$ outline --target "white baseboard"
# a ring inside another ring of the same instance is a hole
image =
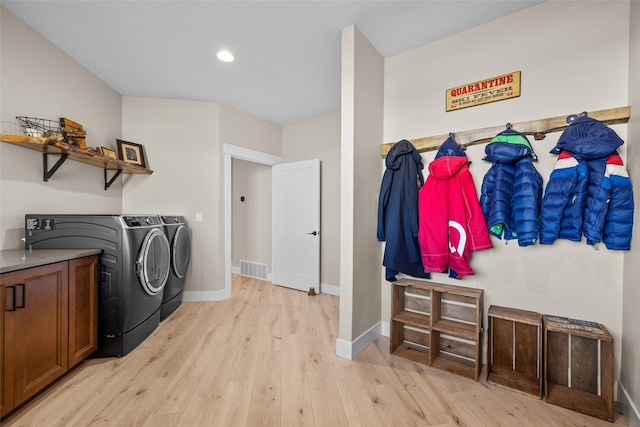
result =
[[[340,296],[340,287],[335,285],[320,283],[320,292],[336,296]],[[240,275],[240,266],[232,266],[232,273]],[[273,282],[273,278],[272,273],[267,272],[267,280]]]
[[[183,291],[183,301],[186,302],[218,301],[229,299],[231,297],[230,290],[224,289],[223,290],[211,291]]]
[[[386,337],[390,337],[390,323],[388,322],[381,322],[381,335]]]
[[[336,355],[345,359],[352,360],[371,343],[381,335],[381,322],[378,322],[362,334],[352,342],[347,341],[339,338],[336,341]]]
[[[627,391],[621,383],[622,382],[618,381],[618,386],[617,401],[621,403],[622,407],[622,412],[628,423],[629,427],[640,427],[640,412],[634,403],[631,399]]]
[[[230,290],[224,289],[223,290],[211,291],[183,291],[183,301],[188,302],[215,301],[220,301],[231,298]],[[339,287],[331,285],[321,284],[321,292],[327,293],[327,294],[339,296]],[[234,273],[239,274],[239,267],[238,272],[232,271]],[[266,280],[271,281],[271,276]]]
[[[320,292],[323,293],[330,294],[328,295],[340,296],[340,288],[339,286],[322,283],[320,283]]]

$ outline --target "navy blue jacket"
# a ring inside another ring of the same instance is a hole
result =
[[[588,244],[592,245],[603,241],[608,249],[623,250],[630,249],[633,220],[634,202],[632,186],[617,149],[624,142],[614,131],[598,120],[585,116],[576,118],[563,133],[551,153],[560,154],[546,187],[542,202],[540,240],[540,244],[551,244],[557,239],[565,239],[578,242],[584,236]]]
[[[391,148],[385,159],[386,169],[382,180],[378,208],[378,218],[377,237],[379,241],[386,241],[383,264],[386,268],[386,280],[395,282],[397,273],[404,273],[414,277],[430,278],[429,274],[424,272],[418,240],[418,190],[424,183],[422,158],[410,142],[402,139]]]
[[[507,129],[496,136],[485,148],[486,157],[483,159],[494,163],[483,179],[480,202],[490,234],[505,240],[517,239],[520,246],[528,246],[536,243],[538,237],[540,205],[542,194],[542,177],[535,168],[532,162],[537,159],[533,150],[526,136],[512,129]]]

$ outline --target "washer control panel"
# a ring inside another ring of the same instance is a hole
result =
[[[176,224],[184,224],[184,220],[182,216],[161,216],[161,221],[162,219],[163,224],[167,225]]]
[[[26,218],[26,230],[53,230],[55,227],[55,219],[51,218]]]
[[[145,227],[152,226],[161,225],[159,217],[155,216],[122,216],[123,220],[127,227],[131,228],[138,227]]]

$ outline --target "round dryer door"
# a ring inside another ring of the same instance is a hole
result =
[[[164,232],[158,229],[152,229],[145,237],[139,252],[137,260],[137,271],[140,282],[146,293],[150,295],[155,295],[162,291],[168,277],[170,269],[170,252],[169,243]]]
[[[190,260],[190,250],[191,240],[189,230],[184,226],[180,226],[176,231],[172,244],[172,264],[175,275],[179,278],[183,278],[187,272]]]

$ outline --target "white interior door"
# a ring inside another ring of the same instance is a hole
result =
[[[320,250],[320,159],[281,164],[273,167],[272,172],[273,254],[273,283],[307,292],[312,288],[319,294]]]

